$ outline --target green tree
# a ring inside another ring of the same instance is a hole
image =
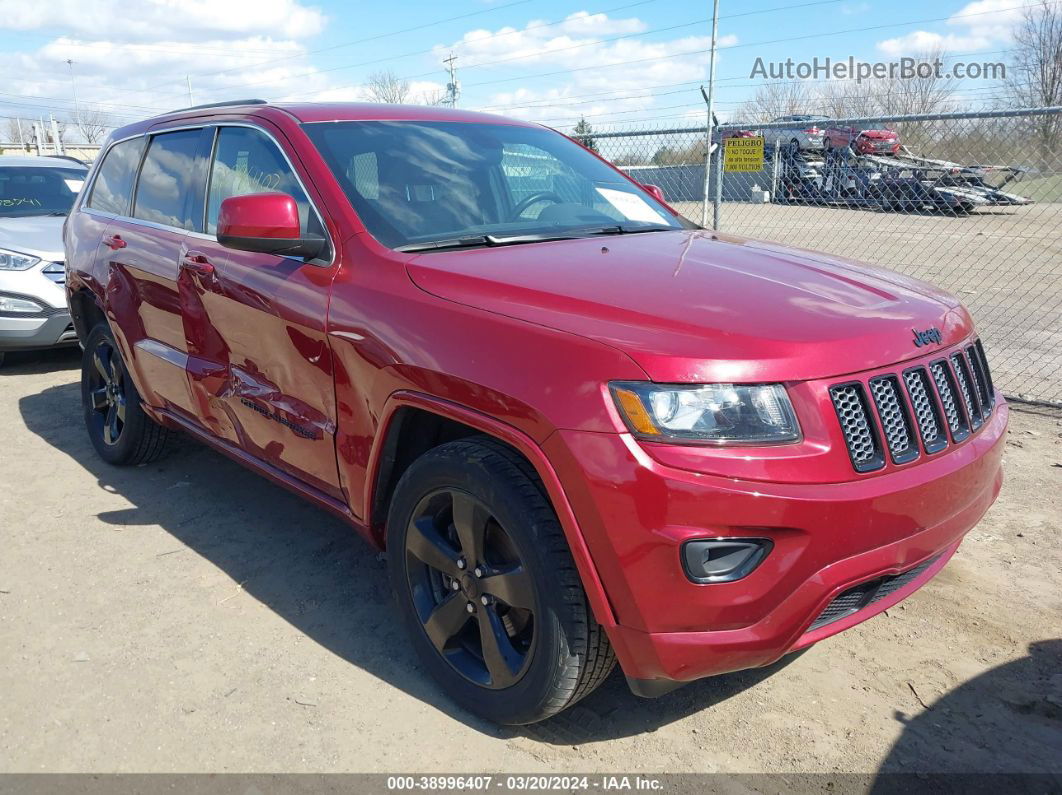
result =
[[[595,152],[598,152],[596,141],[593,135],[593,130],[590,124],[582,117],[574,128],[574,138],[587,148]]]

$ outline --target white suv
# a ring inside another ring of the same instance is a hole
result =
[[[75,343],[77,339],[69,314],[64,291],[65,275],[62,235],[62,226],[87,174],[87,167],[75,160],[59,157],[0,156],[0,364],[6,351],[44,348]]]

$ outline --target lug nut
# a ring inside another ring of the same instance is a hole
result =
[[[490,597],[487,595],[482,595],[480,600],[482,605],[487,606],[490,604]]]
[[[474,613],[475,609],[474,604],[470,602],[466,604],[466,611],[469,613]]]
[[[477,566],[474,570],[474,574],[477,578],[483,576],[483,572],[482,568],[478,567]]]
[[[458,558],[457,565],[458,569],[463,570],[467,567],[467,562],[462,558]]]
[[[456,591],[460,589],[460,584],[455,580],[454,580],[451,585],[452,589]]]

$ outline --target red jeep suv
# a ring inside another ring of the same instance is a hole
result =
[[[767,664],[858,623],[905,598],[937,573],[998,494],[1007,413],[966,309],[950,294],[903,276],[823,254],[710,233],[681,218],[654,188],[641,186],[576,142],[541,126],[475,113],[421,107],[243,102],[178,111],[120,129],[108,141],[65,226],[68,301],[84,351],[82,398],[87,430],[100,457],[113,464],[137,464],[159,455],[171,430],[181,430],[341,517],[387,556],[397,609],[426,668],[459,705],[497,722],[525,724],[552,715],[593,691],[618,661],[634,692],[649,697],[701,677]]]

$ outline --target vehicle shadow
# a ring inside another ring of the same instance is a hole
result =
[[[37,351],[9,351],[4,354],[2,365],[0,369],[0,378],[74,370],[80,368],[81,350],[77,345]]]
[[[505,738],[523,736],[543,742],[569,745],[648,732],[722,701],[758,683],[791,661],[791,657],[772,667],[699,681],[657,700],[644,700],[631,695],[618,668],[601,688],[571,710],[535,726],[503,729],[457,709],[436,687],[419,665],[401,626],[391,598],[385,561],[345,523],[183,435],[169,455],[154,464],[129,468],[112,467],[97,458],[81,422],[79,384],[68,383],[20,398],[20,412],[27,427],[50,445],[73,459],[95,477],[100,488],[122,495],[133,507],[98,514],[100,521],[120,526],[158,525],[180,542],[224,571],[242,589],[316,643],[371,674],[488,735]]]
[[[912,718],[897,710],[893,716],[906,727],[882,763],[872,793],[894,792],[892,773],[917,773],[976,776],[966,791],[977,791],[973,784],[985,785],[984,774],[1050,774],[1051,782],[1013,781],[1014,789],[1001,779],[992,784],[994,791],[1057,791],[1062,784],[1062,639],[1052,639],[1030,644],[1027,656],[992,669],[960,685],[929,704],[927,710]]]

